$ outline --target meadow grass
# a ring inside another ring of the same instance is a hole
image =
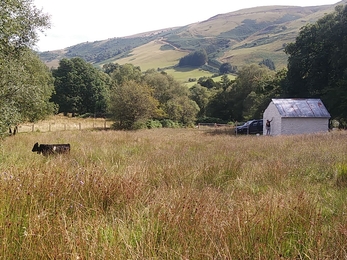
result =
[[[346,132],[332,132],[324,134],[274,137],[258,136],[236,136],[218,129],[153,129],[130,132],[124,131],[71,131],[22,133],[2,140],[0,150],[0,259],[345,259],[347,247],[347,159]],[[34,142],[45,143],[71,143],[71,154],[47,157],[31,152]]]

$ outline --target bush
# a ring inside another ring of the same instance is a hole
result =
[[[162,127],[167,128],[178,128],[181,126],[178,123],[173,121],[169,119],[164,119],[160,121],[162,126]]]
[[[134,122],[130,121],[125,121],[121,123],[118,121],[113,124],[112,125],[112,129],[117,130],[136,130],[143,129],[147,128],[146,122],[142,121],[138,121]]]
[[[156,128],[162,128],[162,125],[160,121],[156,120],[150,120],[146,122],[146,124],[147,128],[151,129]]]
[[[131,130],[135,130],[146,129],[147,127],[147,122],[142,120],[140,120],[135,122],[134,122],[131,128]]]

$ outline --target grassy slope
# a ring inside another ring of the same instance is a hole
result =
[[[346,132],[335,132],[318,135],[267,137],[232,136],[222,129],[159,129],[132,132],[120,131],[64,131],[58,132],[21,134],[4,140],[1,145],[0,170],[0,254],[2,259],[257,259],[330,259],[345,259],[347,247],[346,193],[347,189]],[[45,143],[70,142],[73,150],[69,156],[45,157],[31,152],[32,145],[36,142]]]
[[[275,20],[280,19],[287,15],[297,16],[302,18],[276,25],[271,29],[266,28],[266,29],[259,31],[236,44],[233,48],[225,52],[221,60],[223,62],[229,62],[233,64],[244,64],[257,63],[266,58],[272,59],[278,68],[286,67],[287,61],[287,57],[284,51],[284,44],[294,42],[300,28],[309,23],[314,22],[328,12],[333,11],[333,7],[327,9],[324,7],[320,7],[315,9],[311,9],[296,7],[263,7],[241,10],[234,14],[232,13],[221,16],[219,20],[236,20],[235,16],[238,16],[238,21],[251,18],[258,22]],[[287,29],[282,29],[284,25]]]
[[[115,61],[120,64],[131,63],[141,67],[141,70],[144,71],[154,68],[155,69],[164,69],[164,71],[171,75],[176,79],[184,83],[187,83],[189,78],[195,78],[197,79],[204,76],[212,76],[212,73],[198,69],[190,68],[179,69],[169,68],[178,64],[180,58],[188,54],[188,52],[179,50],[162,50],[159,48],[167,43],[160,41],[154,41],[140,47],[136,48],[132,51],[128,57],[117,60]]]
[[[130,63],[135,64],[140,66],[142,71],[146,71],[147,69],[158,68],[163,68],[173,66],[178,64],[178,60],[189,53],[181,51],[173,50],[160,50],[160,47],[165,44],[157,40],[149,43],[142,46],[136,48],[132,51],[128,57],[120,59],[116,61],[120,64]]]

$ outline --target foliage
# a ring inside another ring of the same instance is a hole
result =
[[[258,65],[252,64],[252,65],[243,67],[239,72],[238,75],[234,81],[229,80],[227,75],[224,75],[219,83],[221,87],[215,95],[211,96],[206,109],[206,116],[211,117],[219,118],[225,121],[241,121],[253,118],[261,118],[263,110],[265,109],[271,99],[279,96],[279,87],[282,82],[273,75],[275,73]]]
[[[274,74],[271,72],[264,75],[262,77],[258,83],[257,89],[249,96],[245,102],[251,102],[251,105],[249,109],[248,115],[246,119],[258,118],[262,118],[263,113],[273,98],[279,98],[283,96],[282,90],[282,86],[285,84],[286,80],[287,70],[283,69]]]
[[[164,72],[158,72],[154,70],[149,70],[144,73],[144,77],[142,79],[143,83],[150,85],[153,90],[153,96],[159,101],[162,107],[166,103],[171,99],[178,96],[184,96],[188,95],[188,89],[179,82],[169,75]]]
[[[314,24],[310,24],[302,28],[295,42],[287,45],[285,51],[289,55],[288,62],[288,84],[284,87],[285,95],[295,97],[312,97],[321,98],[334,118],[347,118],[346,105],[347,90],[346,86],[347,51],[346,43],[347,39],[347,7],[337,6],[334,12],[326,15]]]
[[[161,123],[161,121],[157,120],[150,120],[146,122],[146,125],[148,129],[160,128],[163,127]]]
[[[168,118],[174,121],[182,123],[183,125],[190,126],[194,124],[196,119],[196,116],[199,111],[199,108],[195,101],[191,100],[188,96],[179,96],[171,99],[165,104],[165,110],[168,116]]]
[[[235,73],[237,72],[237,67],[235,66],[233,66],[229,63],[223,63],[219,68],[219,70],[220,74],[224,74]]]
[[[204,117],[206,114],[206,109],[209,102],[210,98],[213,94],[213,91],[209,90],[208,88],[204,87],[199,84],[195,84],[194,86],[189,89],[190,93],[189,97],[194,101],[195,101],[199,108],[199,112],[197,115],[197,117]]]
[[[111,108],[110,107],[111,116],[117,121],[115,125],[118,129],[131,129],[144,127],[149,120],[162,119],[164,118],[178,122],[181,124],[190,124],[195,121],[197,111],[195,102],[189,100],[189,92],[187,88],[177,81],[171,76],[164,72],[159,72],[153,69],[149,70],[142,74],[141,69],[130,64],[118,65],[120,64],[106,64],[103,68],[106,73],[110,75],[115,85],[112,91]]]
[[[235,81],[230,80],[228,76],[229,75],[224,74],[223,76],[222,74],[221,81],[219,83],[220,86],[224,91],[228,89],[234,82]]]
[[[187,66],[198,67],[203,65],[207,63],[208,59],[207,54],[205,50],[199,50],[201,51],[196,51],[192,53],[191,53],[184,57],[180,59],[178,66],[181,67]]]
[[[208,77],[202,77],[200,78],[199,78],[198,82],[200,85],[209,89],[211,89],[217,86],[216,85],[216,84],[212,78]]]
[[[264,81],[264,79],[270,75],[274,74],[274,72],[271,72],[268,68],[264,68],[258,65],[253,64],[253,65],[243,67],[239,72],[239,74],[234,83],[232,87],[231,93],[232,97],[234,115],[234,119],[238,121],[248,120],[253,118],[257,118],[261,116],[261,113],[255,114],[254,108],[261,102],[261,96],[256,95],[259,89],[260,83]]]
[[[120,85],[128,81],[132,80],[140,83],[142,74],[140,67],[129,64],[120,65],[117,63],[108,63],[103,66],[103,71],[109,75],[110,75],[114,83]]]
[[[38,31],[44,32],[43,30],[50,27],[49,16],[45,15],[33,5],[33,0],[5,0],[0,3],[1,30],[0,49],[2,55],[20,54],[21,49],[25,47],[33,47],[38,39]]]
[[[80,58],[74,58],[70,60],[66,59],[61,60],[58,68],[53,70],[53,75],[55,78],[55,90],[57,92],[53,95],[52,100],[59,105],[59,112],[67,113],[80,114],[90,113],[99,114],[104,114],[107,109],[107,104],[109,96],[110,80],[108,76]]]
[[[91,44],[85,43],[81,43],[76,45],[69,48],[65,56],[67,58],[81,57],[88,62],[95,63],[104,62],[110,59],[118,58],[128,55],[131,50],[141,45],[146,44],[152,40],[152,37],[143,37],[123,38],[115,37],[117,38],[112,38],[105,41],[96,41]],[[94,44],[99,47],[93,46]]]
[[[46,67],[40,60],[37,55],[28,49],[23,49],[20,56],[3,62],[1,68],[1,73],[0,78],[1,82],[0,97],[1,121],[3,122],[3,126],[15,125],[27,121],[33,122],[44,118],[54,112],[54,105],[49,100],[53,92],[53,80],[51,74]]]
[[[234,104],[233,99],[233,95],[230,88],[229,89],[223,90],[221,89],[213,95],[212,95],[206,108],[206,116],[209,118],[218,118],[224,122],[233,121],[235,118]]]
[[[49,17],[38,11],[30,0],[20,0],[8,1],[9,0],[0,2],[0,60],[0,136],[7,130],[9,126],[18,124],[27,121],[34,121],[45,118],[48,115],[53,113],[54,109],[54,105],[48,101],[53,91],[53,81],[51,75],[46,66],[42,63],[37,55],[32,52],[29,48],[34,46],[38,38],[37,32],[49,27]]]
[[[270,59],[263,59],[259,64],[259,65],[263,65],[267,67],[271,70],[276,70],[276,68],[274,62]]]
[[[115,85],[112,89],[109,111],[111,115],[112,119],[116,121],[115,128],[120,129],[139,129],[139,124],[143,124],[148,120],[160,116],[159,103],[153,96],[152,90],[148,85],[140,84],[134,81],[129,81],[124,83],[121,85]]]
[[[153,70],[147,70],[143,78],[143,82],[148,85],[153,89],[153,96],[159,101],[160,107],[166,115],[162,116],[167,118],[180,123],[184,125],[189,124],[195,121],[199,109],[195,102],[189,98],[189,91],[186,87],[176,80],[171,76],[165,73],[159,73]]]
[[[174,120],[167,119],[164,119],[160,120],[160,122],[162,126],[162,127],[169,128],[178,128],[181,126],[178,123],[173,121]]]

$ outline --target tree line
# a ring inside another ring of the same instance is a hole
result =
[[[235,72],[236,68],[226,63],[220,65],[221,80],[216,82],[211,78],[200,78],[193,87],[188,88],[163,71],[159,72],[153,69],[141,72],[140,67],[129,64],[122,65],[113,63],[105,64],[100,70],[81,58],[62,59],[56,69],[48,70],[32,49],[37,41],[37,31],[49,28],[49,17],[36,9],[32,0],[1,1],[0,16],[4,17],[0,41],[0,132],[5,133],[9,127],[24,122],[35,122],[55,113],[78,115],[107,116],[116,122],[114,127],[118,129],[137,129],[145,127],[166,127],[189,126],[198,122],[221,122],[242,121],[254,118],[260,118],[272,98],[322,98],[333,118],[345,125],[347,117],[345,95],[347,96],[347,47],[345,43],[347,35],[347,7],[338,6],[333,13],[326,15],[313,24],[308,24],[300,30],[295,42],[286,45],[285,51],[288,55],[288,67],[277,72],[272,61],[266,58],[258,64],[252,64],[238,69],[236,80],[230,80],[228,75],[231,71]],[[206,52],[197,50],[180,61],[182,66],[191,62],[206,63]]]

